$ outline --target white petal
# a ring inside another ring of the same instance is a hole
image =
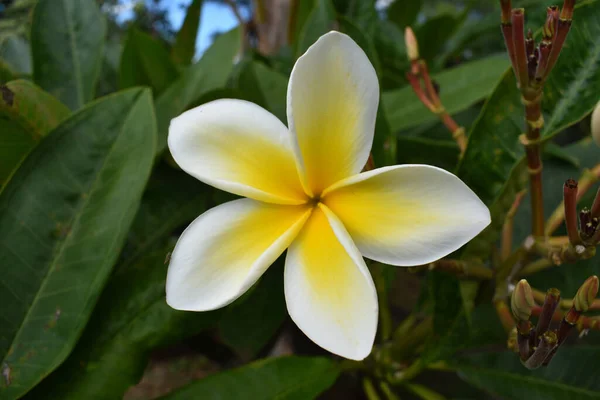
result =
[[[297,137],[296,153],[305,184],[313,193],[317,194],[330,185],[342,179],[360,172],[367,160],[372,144],[379,97],[379,88],[376,72],[362,49],[349,36],[336,32],[331,32],[323,36],[298,59],[293,69],[288,88],[287,109],[289,129]]]
[[[470,188],[454,175],[441,169],[425,165],[403,165],[382,168],[357,175],[334,185],[326,190],[323,201],[343,223],[362,254],[368,258],[392,265],[405,266],[425,264],[441,258],[463,246],[485,228],[490,222],[490,214],[488,209]]]
[[[286,260],[284,281],[286,302],[290,316],[302,331],[317,344],[331,352],[350,359],[359,360],[364,359],[371,351],[377,327],[378,310],[377,295],[372,279],[363,259],[341,223],[326,207],[321,205],[315,209],[299,235],[289,248]]]
[[[186,172],[207,184],[235,194],[267,202],[283,204],[304,204],[307,198],[300,183],[293,153],[291,149],[291,136],[284,124],[266,110],[252,103],[240,100],[220,99],[200,106],[186,112],[171,121],[168,139],[169,148],[177,164]]]
[[[286,206],[263,203],[248,199],[241,199],[220,205],[206,212],[191,223],[181,236],[172,254],[168,271],[166,287],[167,303],[172,307],[180,310],[205,311],[220,308],[232,302],[249,289],[294,239],[310,214],[310,208],[303,206]]]

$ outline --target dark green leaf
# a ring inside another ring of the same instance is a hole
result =
[[[311,45],[317,41],[319,37],[330,31],[333,27],[333,23],[335,20],[335,10],[330,0],[316,0],[314,6],[302,28],[298,40],[296,54],[297,57],[301,56]]]
[[[192,104],[208,92],[224,86],[228,79],[233,68],[233,62],[241,47],[239,29],[234,29],[217,37],[214,43],[204,54],[200,61],[190,67],[156,99],[156,105],[158,129],[158,136],[157,153],[161,153],[165,149],[169,123],[171,119],[183,112]]]
[[[402,164],[416,164],[426,162],[427,164],[439,167],[448,170],[454,169],[458,161],[459,151],[457,144],[453,141],[444,141],[415,137],[408,137],[402,136],[397,138],[398,158],[398,162]]]
[[[175,39],[171,54],[173,59],[176,63],[186,65],[190,64],[194,56],[196,49],[196,39],[198,34],[201,12],[203,4],[203,0],[193,0],[189,6],[183,23]]]
[[[0,57],[8,67],[16,74],[23,76],[28,76],[32,74],[31,59],[31,50],[28,42],[22,37],[18,35],[8,35],[0,44]]]
[[[31,393],[30,398],[70,399],[93,398],[113,399],[122,397],[127,388],[138,382],[146,366],[149,352],[155,348],[196,334],[207,327],[217,322],[221,313],[197,313],[176,311],[168,306],[165,299],[165,285],[168,255],[175,243],[170,239],[173,230],[188,223],[206,210],[211,189],[186,174],[160,164],[153,173],[140,205],[116,270],[103,292],[94,311],[92,319],[73,352],[66,361]]]
[[[73,110],[78,109],[94,98],[94,96],[102,62],[106,25],[103,17],[94,0],[39,0],[33,10],[31,37],[34,81],[41,87],[56,97]]]
[[[548,367],[531,371],[522,366],[517,355],[510,352],[481,354],[465,358],[458,363],[459,376],[468,382],[486,391],[502,398],[518,400],[527,399],[561,400],[565,399],[574,400],[600,399],[600,382],[597,378],[597,361],[600,356],[600,348],[595,346],[585,347],[568,347],[562,346]]]
[[[401,0],[395,0],[387,9],[387,19],[392,22],[402,29],[413,24],[415,21],[421,8],[422,0],[413,0],[409,1]]]
[[[390,128],[388,119],[384,108],[380,106],[377,111],[377,116],[373,144],[371,152],[376,167],[395,165],[397,162],[397,146],[398,142],[395,139],[393,133]]]
[[[263,400],[309,400],[315,398],[334,383],[339,373],[339,369],[332,360],[324,358],[292,357],[284,357],[261,360],[233,370],[220,373],[198,381],[164,398],[168,400],[189,399],[199,398],[210,400],[244,399]]]
[[[449,37],[460,28],[464,21],[464,16],[457,16],[449,14],[441,14],[429,19],[422,25],[415,28],[415,34],[418,40],[420,57],[428,61],[432,60],[439,55]]]
[[[22,80],[16,80],[8,83],[0,88],[0,188],[7,182],[11,174],[25,157],[45,135],[55,127],[70,114],[69,109],[53,97],[28,81]]]
[[[104,98],[86,107],[62,123],[43,140],[24,161],[0,195],[0,273],[2,277],[0,291],[0,314],[4,320],[0,328],[0,345],[1,363],[11,370],[12,384],[0,383],[0,392],[3,398],[15,398],[25,393],[61,363],[69,354],[89,317],[98,296],[118,255],[136,211],[152,165],[156,137],[150,91],[135,89]]]
[[[505,71],[509,64],[508,59],[505,55],[494,55],[481,60],[470,62],[443,72],[432,77],[440,85],[440,94],[441,100],[448,112],[453,114],[465,109],[489,95],[494,89],[500,75]],[[383,106],[387,112],[391,127],[394,132],[427,122],[436,120],[438,117],[432,113],[418,100],[411,87],[406,87],[401,89],[382,93]]]
[[[280,265],[272,265],[267,272],[248,296],[237,301],[230,306],[219,323],[220,334],[223,341],[232,348],[242,359],[251,360],[270,341],[281,326],[287,315],[283,289],[283,271]]]
[[[278,117],[283,123],[287,125],[286,103],[288,77],[273,70],[261,63],[254,61],[249,61],[244,67],[240,73],[237,80],[236,85],[244,99],[251,101],[263,107]]]
[[[120,63],[119,76],[119,85],[121,89],[137,86],[148,86],[152,88],[156,97],[178,78],[178,73],[177,69],[173,63],[166,48],[158,41],[147,34],[132,27],[126,39]]]

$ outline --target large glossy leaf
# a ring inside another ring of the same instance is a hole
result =
[[[309,400],[315,398],[334,383],[340,371],[331,359],[322,358],[294,357],[283,357],[258,361],[239,368],[214,375],[191,384],[184,388],[164,398],[168,400],[172,400],[201,398],[208,400],[217,399],[221,400],[238,399],[269,400],[273,399],[284,400]]]
[[[113,399],[122,397],[127,388],[138,382],[146,366],[149,352],[156,347],[193,335],[217,321],[221,313],[204,313],[182,312],[171,309],[166,303],[164,291],[167,267],[166,260],[174,245],[171,235],[175,229],[184,226],[206,209],[212,189],[186,174],[160,164],[153,173],[130,231],[115,272],[105,288],[94,310],[92,318],[73,352],[63,364],[30,393],[29,398],[71,399],[92,398]]]
[[[129,33],[125,42],[121,58],[119,72],[119,84],[120,88],[127,88],[137,86],[148,86],[152,88],[155,96],[157,96],[162,92],[173,82],[177,79],[178,75],[177,69],[173,63],[166,48],[158,41],[146,33],[132,28]]]
[[[41,87],[56,97],[73,110],[78,109],[91,100],[94,96],[102,62],[104,38],[106,30],[105,21],[94,0],[39,0],[35,6],[32,18],[31,40],[33,63],[33,80]]]
[[[212,45],[198,62],[190,67],[156,99],[156,105],[158,128],[158,136],[157,153],[161,153],[165,149],[169,123],[171,119],[183,112],[192,104],[208,92],[221,87],[225,85],[232,71],[234,59],[240,50],[240,37],[238,29],[234,29],[217,37]]]
[[[182,26],[177,35],[171,51],[172,58],[176,63],[186,65],[192,62],[196,49],[196,42],[200,22],[201,12],[203,4],[203,0],[193,0],[189,6]]]
[[[479,119],[472,128],[469,137],[469,145],[458,171],[459,175],[487,204],[491,204],[505,183],[516,162],[522,158],[524,151],[518,137],[524,129],[524,113],[513,72],[509,70],[504,75],[485,107]],[[597,94],[600,90],[600,43],[596,40],[600,32],[600,25],[596,24],[600,16],[600,10],[597,0],[580,4],[575,11],[573,24],[563,51],[547,85],[547,94],[543,103],[545,116],[547,123],[543,133],[544,139],[549,139],[566,127],[577,122],[590,112],[598,101]]]
[[[0,325],[0,361],[12,375],[11,384],[0,383],[1,398],[14,398],[24,394],[66,358],[88,319],[98,296],[118,255],[136,211],[152,164],[156,138],[150,91],[135,89],[104,98],[83,109],[62,123],[43,140],[26,159],[0,194],[0,314],[4,322]]]
[[[505,71],[509,64],[508,58],[503,55],[493,55],[481,60],[470,62],[433,76],[434,80],[439,84],[441,100],[448,112],[453,114],[465,109],[488,96],[494,89],[501,74]],[[391,128],[393,132],[435,120],[439,118],[432,113],[418,100],[411,87],[407,87],[397,90],[384,92],[382,96],[382,105],[387,112]]]
[[[522,366],[517,355],[511,352],[480,354],[460,360],[458,368],[459,376],[468,382],[494,395],[507,400],[535,399],[558,400],[568,399],[577,400],[600,399],[600,382],[597,378],[597,361],[600,356],[600,347],[595,346],[569,347],[562,346],[548,367],[531,371]]]
[[[8,83],[0,88],[0,188],[6,183],[10,175],[23,159],[43,137],[70,114],[69,109],[53,97],[28,81],[22,80],[15,80]]]

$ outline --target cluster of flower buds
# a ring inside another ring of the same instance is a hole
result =
[[[512,9],[511,0],[501,0],[501,14],[502,30],[512,65],[519,84],[522,90],[528,87],[539,89],[556,63],[571,26],[573,11],[575,0],[565,0],[561,11],[557,6],[548,7],[546,20],[543,29],[543,36],[537,48],[530,29],[525,37],[524,24],[524,9]]]
[[[555,254],[554,258],[572,262],[578,259],[583,259],[592,257],[595,253],[596,247],[600,241],[600,191],[599,189],[591,208],[584,207],[578,214],[577,208],[578,190],[578,182],[572,179],[569,179],[565,182],[563,192],[564,216],[569,242],[569,246],[562,249],[561,254]]]
[[[514,348],[518,353],[524,365],[531,370],[548,365],[558,348],[565,340],[574,327],[578,326],[580,330],[600,327],[600,322],[597,318],[583,316],[582,313],[594,309],[600,309],[600,302],[595,300],[599,287],[599,281],[597,276],[592,276],[585,281],[579,289],[573,301],[567,301],[569,309],[564,315],[556,312],[559,305],[564,304],[560,299],[560,290],[553,288],[546,292],[541,308],[536,303],[533,292],[528,282],[524,279],[518,282],[512,294],[511,303],[512,312],[517,322],[516,330],[517,338]],[[538,317],[538,324],[534,327],[530,319],[532,315]],[[559,323],[552,329],[552,321]]]

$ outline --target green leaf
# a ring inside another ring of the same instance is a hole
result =
[[[296,52],[296,57],[300,57],[303,53],[323,35],[328,32],[333,28],[333,24],[335,20],[335,10],[330,0],[316,0],[314,6],[302,28],[298,40]]]
[[[508,59],[505,55],[493,55],[481,60],[470,62],[435,75],[431,77],[439,84],[441,100],[448,112],[453,114],[463,110],[486,97],[493,91],[500,75],[504,72],[509,64]],[[438,117],[426,108],[418,99],[410,86],[406,86],[401,89],[382,93],[383,106],[386,109],[392,131],[394,132],[438,119]]]
[[[177,69],[173,63],[166,48],[158,41],[149,35],[132,27],[126,39],[120,63],[119,76],[119,85],[121,89],[137,86],[148,86],[152,88],[156,97],[178,78],[178,73]]]
[[[479,119],[471,129],[468,147],[458,170],[458,176],[473,189],[486,204],[491,205],[499,194],[516,163],[523,157],[524,151],[518,138],[524,128],[524,111],[520,101],[520,96],[512,71],[508,69],[485,106]],[[600,44],[596,39],[600,34],[600,25],[596,24],[600,16],[600,10],[596,0],[579,5],[575,11],[573,24],[564,49],[547,85],[546,95],[543,105],[547,123],[543,133],[544,139],[549,139],[565,128],[579,121],[592,110],[598,100],[597,94],[600,90],[600,76],[598,68],[600,64]],[[584,81],[586,90],[581,89]]]
[[[200,22],[201,12],[203,4],[203,0],[193,0],[189,6],[183,23],[181,28],[177,34],[174,44],[171,51],[172,58],[176,63],[186,65],[190,64],[194,56],[196,49],[196,42]]]
[[[333,384],[339,374],[339,370],[334,362],[326,358],[292,357],[283,357],[261,360],[233,370],[223,372],[198,381],[164,398],[166,400],[171,400],[201,398],[208,400],[214,399],[224,400],[228,399],[279,400],[309,400],[315,398]]]
[[[34,81],[42,88],[58,98],[72,110],[78,109],[94,98],[101,67],[106,26],[103,16],[94,0],[39,0],[34,9],[32,19],[31,40]]]
[[[17,75],[1,58],[0,61],[0,84],[3,84],[12,80],[16,79]]]
[[[386,13],[388,20],[392,22],[402,29],[413,24],[415,21],[418,15],[422,5],[422,0],[413,0],[409,1],[401,0],[395,0],[388,8]]]
[[[244,99],[255,103],[266,109],[278,117],[283,123],[287,125],[286,99],[287,93],[288,77],[273,70],[263,64],[256,61],[249,61],[241,71],[237,79],[236,85]]]
[[[28,81],[22,80],[16,80],[8,83],[0,88],[0,188],[7,182],[11,174],[25,157],[49,131],[54,128],[70,114],[70,110],[56,99]]]
[[[561,400],[565,399],[574,400],[600,399],[600,380],[596,379],[597,361],[600,356],[600,347],[594,346],[586,346],[576,347],[562,346],[557,353],[548,367],[532,371],[525,368],[521,363],[517,355],[511,352],[479,354],[460,360],[458,364],[458,373],[461,378],[478,387],[503,399],[532,399]]]
[[[190,67],[158,97],[155,104],[157,113],[158,135],[157,153],[162,153],[166,146],[167,142],[168,127],[171,119],[183,112],[193,103],[209,91],[225,86],[233,68],[234,59],[238,53],[241,45],[239,29],[234,29],[217,37],[212,45],[204,54],[200,61]]]
[[[425,138],[401,136],[396,139],[398,144],[398,162],[401,164],[416,164],[424,162],[424,157],[426,157],[426,163],[435,166],[448,170],[454,169],[459,159],[459,149],[455,141],[443,141]]]
[[[0,383],[0,393],[3,398],[14,398],[24,394],[61,363],[69,354],[89,317],[98,296],[118,255],[136,211],[152,165],[156,138],[150,91],[135,89],[104,98],[91,104],[62,123],[41,142],[25,160],[0,194],[0,271],[0,314],[4,318],[0,330],[0,363],[11,370],[12,384]]]
[[[0,57],[8,67],[11,70],[16,74],[24,76],[28,76],[32,74],[31,57],[31,50],[29,44],[26,39],[18,35],[14,34],[6,37],[0,44]]]
[[[148,355],[154,349],[193,335],[217,322],[222,312],[200,313],[176,311],[168,306],[165,299],[166,260],[174,245],[171,235],[174,230],[185,225],[206,210],[212,189],[184,173],[161,164],[154,171],[143,197],[116,270],[104,290],[93,313],[92,318],[73,352],[63,364],[30,393],[30,398],[69,399],[96,398],[109,399],[122,398],[125,391],[132,385],[138,382],[147,364]]]
[[[240,357],[245,360],[250,360],[272,339],[283,323],[287,316],[287,311],[285,303],[283,288],[283,271],[280,265],[272,265],[249,295],[232,304],[227,310],[219,323],[220,335],[224,343],[233,348]]]
[[[422,25],[415,28],[415,34],[419,43],[419,51],[420,57],[428,61],[432,60],[442,52],[446,42],[462,25],[465,19],[466,14],[459,16],[449,13],[441,14],[429,19]]]

